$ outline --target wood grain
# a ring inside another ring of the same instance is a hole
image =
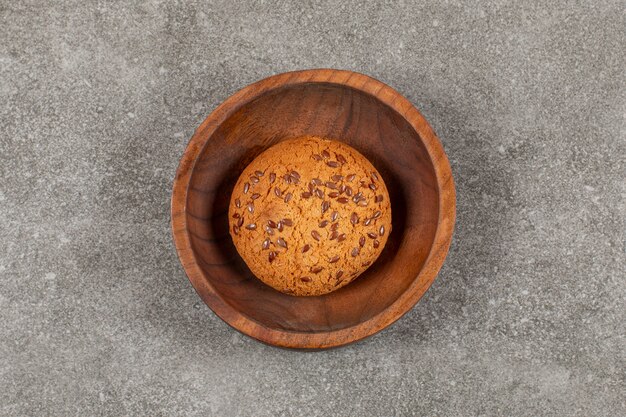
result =
[[[440,142],[425,119],[411,103],[390,87],[368,76],[348,71],[321,69],[280,74],[257,82],[237,92],[211,113],[193,135],[181,160],[174,183],[172,199],[172,226],[174,239],[181,262],[191,282],[205,303],[220,317],[237,330],[265,343],[288,348],[316,349],[334,347],[360,340],[385,328],[406,313],[421,297],[431,284],[444,261],[452,236],[455,218],[455,193],[449,163]],[[255,278],[238,255],[228,233],[227,211],[231,191],[241,171],[258,154],[276,142],[302,135],[316,135],[346,142],[368,157],[384,177],[391,196],[393,217],[393,231],[382,255],[368,271],[353,283],[333,293],[316,297],[292,297],[274,290]]]

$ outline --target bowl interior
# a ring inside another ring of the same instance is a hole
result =
[[[416,280],[433,243],[438,222],[439,191],[433,165],[427,151],[415,130],[400,114],[370,94],[344,85],[325,83],[301,83],[271,90],[245,103],[222,123],[207,140],[193,168],[187,196],[187,225],[194,256],[205,278],[223,300],[245,316],[267,328],[282,331],[314,333],[344,329],[366,321],[388,308]],[[365,155],[382,174],[389,190],[392,204],[393,229],[383,253],[373,266],[352,283],[330,294],[314,297],[294,297],[280,293],[254,277],[238,254],[229,235],[227,213],[231,192],[238,177],[247,164],[261,152],[277,142],[302,135],[316,135],[345,142]]]

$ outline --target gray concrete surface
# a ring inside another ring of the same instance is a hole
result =
[[[405,416],[475,416],[626,416],[625,125],[626,16],[623,1],[553,2],[534,1],[432,2],[202,2],[0,1],[0,415]],[[300,353],[264,346],[233,331],[200,302],[177,260],[169,230],[169,196],[177,162],[196,126],[225,98],[248,83],[279,72],[315,67],[333,67],[359,71],[383,80],[407,96],[435,127],[451,160],[458,190],[458,222],[452,249],[440,275],[420,304],[391,328],[357,345],[319,353]]]

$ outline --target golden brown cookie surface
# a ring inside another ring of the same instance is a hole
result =
[[[370,266],[382,252],[391,228],[391,211],[388,192],[380,174],[366,158],[352,148],[340,142],[313,137],[303,137],[282,142],[270,148],[253,160],[243,172],[234,188],[229,209],[230,232],[239,253],[255,276],[279,291],[295,295],[321,295],[347,285]]]

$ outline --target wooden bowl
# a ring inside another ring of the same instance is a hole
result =
[[[437,137],[425,119],[411,103],[392,88],[368,76],[348,71],[321,69],[279,74],[249,85],[229,98],[211,113],[193,135],[180,162],[174,183],[172,199],[172,226],[174,239],[180,260],[191,282],[205,303],[222,319],[237,330],[260,341],[281,347],[311,349],[335,347],[362,339],[383,329],[405,314],[421,297],[432,283],[446,256],[452,236],[455,217],[455,193],[449,162]],[[238,177],[246,165],[261,152],[277,142],[302,135],[316,135],[346,142],[366,156],[382,174],[389,190],[392,204],[393,229],[382,255],[361,277],[345,287],[326,295],[313,297],[293,297],[274,290],[254,277],[238,254],[229,235],[227,213],[231,192]]]

